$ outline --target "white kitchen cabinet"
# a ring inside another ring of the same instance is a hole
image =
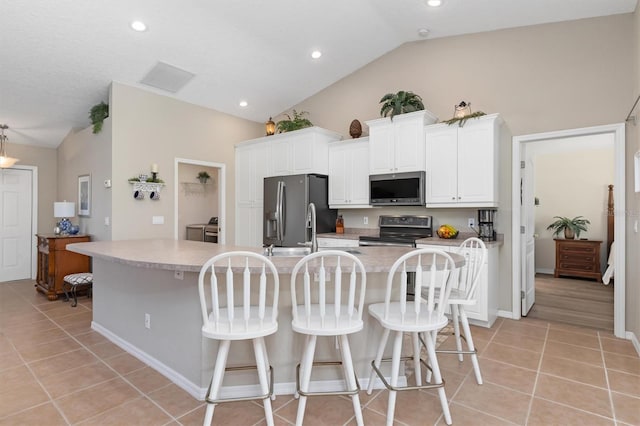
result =
[[[394,116],[393,121],[389,118],[385,118],[367,121],[366,123],[369,127],[370,139],[369,170],[371,174],[381,174],[414,171],[425,171],[425,163],[424,128],[427,124],[435,123],[438,119],[431,112],[424,110]]]
[[[346,141],[332,142],[329,146],[329,202],[330,208],[369,208],[369,165],[367,161],[369,154],[369,137],[365,137]]]
[[[264,177],[274,176],[313,173],[328,174],[329,168],[328,143],[342,138],[339,134],[317,127],[311,127],[302,130],[255,139],[235,144],[236,220],[236,227],[235,231],[236,245],[262,246],[263,220],[263,205]]]
[[[508,134],[506,130],[502,136],[503,121],[497,113],[468,120],[462,128],[457,125],[438,124],[425,127],[426,155],[426,207],[498,207],[499,195],[498,181],[499,161],[499,142]]]
[[[268,175],[268,160],[269,152],[267,144],[250,144],[252,145],[236,146],[235,155],[236,209],[235,244],[243,246],[262,246],[263,179]]]
[[[477,325],[489,328],[493,325],[497,317],[498,307],[498,289],[499,285],[498,278],[498,263],[499,255],[497,246],[487,247],[488,251],[485,266],[482,270],[476,292],[476,304],[471,306],[465,306],[464,308],[471,323]],[[431,245],[417,244],[417,248],[429,248],[442,250],[446,252],[456,252],[458,246]]]
[[[329,170],[328,146],[329,142],[340,140],[342,135],[317,127],[311,127],[304,129],[262,138],[269,146],[270,151],[269,164],[269,176],[275,176],[313,173],[328,174]]]

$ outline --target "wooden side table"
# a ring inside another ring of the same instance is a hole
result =
[[[564,276],[570,276],[587,278],[591,278],[597,281],[601,280],[600,255],[600,248],[603,241],[593,240],[577,240],[555,239],[556,245],[556,254],[555,277]]]
[[[84,272],[91,272],[90,265],[90,259],[88,256],[68,251],[66,249],[67,244],[86,242],[90,242],[90,236],[86,235],[69,235],[37,234],[38,244],[38,262],[36,284],[36,290],[45,294],[49,300],[56,300],[59,294],[64,294],[63,283],[64,277],[70,274]]]

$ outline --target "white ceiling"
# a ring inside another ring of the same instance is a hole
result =
[[[172,96],[178,99],[256,121],[263,121],[287,109],[405,42],[419,40],[418,28],[429,28],[428,39],[505,28],[631,12],[635,10],[637,0],[445,0],[440,8],[428,8],[422,0],[184,0],[180,1],[136,0],[3,0],[0,15],[0,121],[11,126],[7,134],[11,143],[57,147],[72,128],[89,126],[88,112],[91,106],[107,98],[110,81],[117,81]],[[176,94],[149,88],[138,83],[159,60],[196,74],[195,78]],[[134,32],[128,25],[135,19],[143,20],[149,28],[145,33]],[[309,53],[316,48],[324,52],[320,60],[312,60]],[[240,99],[249,102],[246,108],[239,107]]]

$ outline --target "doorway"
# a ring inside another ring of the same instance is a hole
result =
[[[193,223],[207,223],[212,216],[218,216],[218,232],[217,241],[220,245],[226,242],[226,195],[225,191],[226,181],[226,165],[222,163],[180,158],[176,158],[174,166],[175,185],[174,200],[175,209],[174,214],[175,219],[174,226],[174,240],[186,240],[186,225]],[[210,177],[206,182],[198,180],[199,172],[207,172]]]
[[[614,178],[614,198],[616,202],[614,215],[615,229],[614,239],[618,241],[625,241],[625,225],[624,214],[619,213],[625,211],[625,165],[624,161],[625,145],[625,130],[624,123],[594,127],[519,136],[513,138],[512,168],[512,218],[513,246],[512,250],[513,262],[513,318],[517,319],[521,317],[523,303],[532,304],[530,298],[525,299],[521,296],[534,294],[535,280],[535,269],[532,269],[532,263],[527,261],[527,250],[530,246],[533,230],[526,231],[527,214],[526,209],[521,207],[521,201],[526,194],[525,187],[526,173],[521,173],[521,164],[527,161],[527,150],[545,141],[608,134],[613,138],[615,171]],[[626,338],[625,321],[625,261],[624,244],[618,244],[614,264],[616,275],[616,285],[614,289],[614,332],[617,337]],[[533,203],[523,203],[523,205],[533,207]]]
[[[0,282],[34,278],[36,273],[36,252],[37,246],[34,235],[37,231],[37,168],[32,166],[15,166],[7,169],[0,169]]]

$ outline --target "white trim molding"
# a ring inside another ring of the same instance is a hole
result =
[[[522,154],[525,150],[523,145],[541,141],[571,137],[601,134],[612,134],[614,139],[614,198],[615,202],[614,215],[615,230],[614,235],[614,241],[624,242],[626,233],[625,172],[625,123],[614,124],[517,136],[513,137],[512,152],[512,297],[512,311],[513,319],[519,319],[521,315],[521,302],[520,298],[521,284],[521,248],[520,227],[521,223],[520,184]],[[614,263],[616,284],[614,288],[614,333],[616,337],[626,338],[625,309],[625,292],[626,288],[625,265],[625,244],[616,244],[616,254]]]
[[[639,357],[640,355],[640,342],[634,332],[628,331],[626,333],[626,338],[631,341],[638,354]]]

